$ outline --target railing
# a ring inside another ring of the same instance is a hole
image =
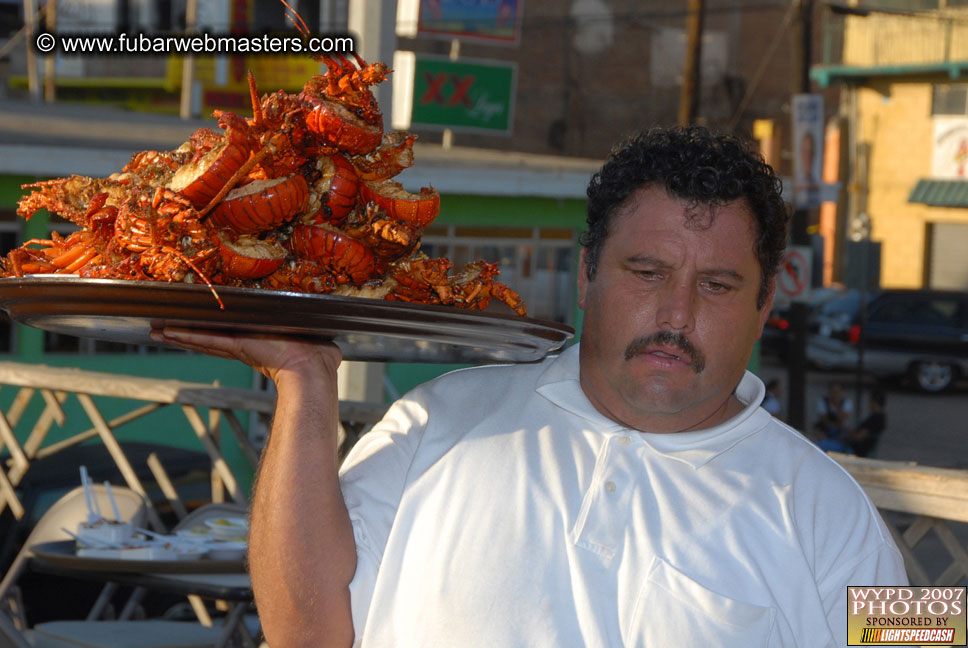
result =
[[[928,467],[898,462],[867,459],[836,453],[830,453],[858,481],[881,512],[904,557],[909,578],[914,585],[960,585],[968,581],[968,471]]]
[[[968,10],[956,9],[930,13],[902,13],[867,10],[857,7],[852,15],[827,11],[824,17],[823,65],[836,65],[860,67],[918,66],[968,61]]]
[[[245,503],[247,499],[220,448],[222,421],[227,425],[251,468],[256,466],[259,454],[236,412],[246,412],[268,420],[274,411],[275,395],[262,391],[172,380],[165,380],[10,362],[0,362],[0,387],[13,387],[18,389],[6,412],[0,411],[0,452],[6,447],[10,456],[5,466],[0,463],[0,514],[8,507],[19,520],[25,513],[16,489],[34,461],[66,450],[90,439],[99,437],[130,488],[144,495],[146,490],[115,436],[115,430],[166,407],[179,408],[211,460],[212,470],[212,501],[221,501],[225,491],[236,502]],[[385,410],[384,404],[340,401],[341,432],[358,432],[360,428],[379,419]],[[185,511],[161,463],[156,456],[148,458],[148,467],[179,517]],[[126,412],[108,420],[93,397],[111,397],[131,406]],[[44,445],[54,423],[69,431],[69,438]],[[69,421],[64,405],[71,396],[80,403],[83,414]],[[149,515],[154,526],[164,528],[157,513],[151,508]],[[38,408],[28,407],[38,399],[42,406],[32,422],[26,419]],[[15,433],[17,428],[31,430],[22,444]]]

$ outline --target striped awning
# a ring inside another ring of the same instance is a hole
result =
[[[968,180],[936,180],[922,179],[916,184],[909,197],[909,202],[922,203],[930,206],[949,207],[963,207],[968,208]]]

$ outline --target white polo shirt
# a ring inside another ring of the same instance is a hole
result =
[[[907,584],[902,559],[876,510],[850,475],[807,440],[758,407],[765,389],[759,379],[747,372],[735,393],[748,407],[727,423],[701,431],[661,435],[629,429],[601,415],[586,398],[578,383],[578,348],[574,345],[560,356],[534,365],[480,367],[453,372],[418,388],[393,405],[385,419],[356,445],[342,468],[342,487],[357,541],[358,568],[350,590],[358,645],[366,647],[509,647],[536,648],[636,646],[842,646],[846,644],[846,585]]]

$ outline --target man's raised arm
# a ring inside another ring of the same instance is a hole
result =
[[[339,348],[331,345],[256,336],[223,336],[165,329],[152,334],[156,339],[217,356],[239,359],[274,381],[278,394],[272,429],[260,463],[253,500],[249,557],[251,578],[260,617],[268,645],[292,648],[352,645],[353,639],[349,586],[356,570],[356,551],[350,522],[339,487],[337,457],[338,419],[337,368],[340,362]]]

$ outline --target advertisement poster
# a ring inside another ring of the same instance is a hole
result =
[[[470,59],[452,61],[447,58],[418,55],[416,59],[411,122],[413,126],[450,128],[456,131],[486,132],[492,134],[510,134],[513,121],[513,99],[515,94],[516,66],[511,62]]]
[[[821,203],[822,171],[824,132],[823,99],[820,94],[798,94],[793,97],[792,125],[794,173],[794,206],[798,209],[810,209],[819,207]]]
[[[968,179],[968,118],[959,116],[947,116],[934,118],[934,125],[932,159],[932,177],[936,179]]]
[[[517,44],[520,36],[520,17],[522,0],[420,0],[419,9],[418,35],[446,38],[456,38],[494,43]]]

